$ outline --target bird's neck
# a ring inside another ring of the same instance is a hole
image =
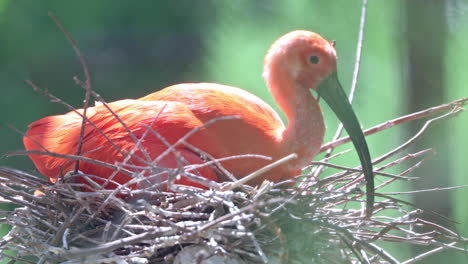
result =
[[[307,88],[301,87],[295,82],[279,78],[278,79],[267,82],[275,100],[279,106],[284,112],[288,121],[287,126],[282,133],[281,142],[282,147],[280,148],[282,151],[281,155],[287,155],[295,152],[299,157],[293,166],[301,168],[309,163],[318,152],[322,144],[325,130],[325,126],[321,109],[318,102]],[[285,76],[280,74],[276,74],[273,76]]]

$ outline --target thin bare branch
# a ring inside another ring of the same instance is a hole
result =
[[[107,135],[92,122],[88,119],[88,117],[83,114],[75,108],[64,101],[45,90],[41,89],[31,81],[29,80],[25,80],[25,81],[32,89],[40,94],[45,96],[51,100],[53,102],[58,103],[64,106],[70,111],[74,112],[82,118],[86,120],[91,126],[111,144],[113,148],[117,150],[120,154],[125,155],[125,154],[121,149],[121,148],[116,145],[115,144]]]
[[[462,98],[448,103],[426,109],[419,112],[413,113],[391,120],[387,121],[383,123],[368,129],[363,132],[366,136],[370,135],[401,124],[431,116],[438,114],[443,112],[450,111],[457,108],[462,107],[468,102],[468,98]],[[333,140],[332,142],[325,144],[321,147],[320,152],[324,152],[331,148],[334,148],[345,143],[350,142],[349,136],[347,136],[337,140]]]
[[[91,82],[89,70],[85,59],[73,38],[71,36],[67,31],[62,24],[52,12],[49,12],[49,15],[62,32],[69,42],[73,49],[76,55],[79,59],[85,76],[85,81],[86,85],[85,88],[86,92],[85,94],[85,98],[83,102],[83,116],[87,116],[87,110],[89,105],[91,86]],[[81,155],[84,133],[85,132],[86,120],[84,117],[82,121],[76,155],[78,156]],[[77,173],[79,168],[79,161],[77,160],[75,164],[75,173]]]
[[[294,159],[297,159],[297,154],[293,153],[274,162],[268,165],[263,167],[252,173],[236,181],[231,184],[228,184],[220,188],[221,192],[222,191],[232,190],[240,186],[245,184],[251,180],[263,174],[272,169],[290,161]]]
[[[82,156],[72,155],[62,154],[51,152],[47,152],[31,150],[29,151],[17,151],[9,152],[8,151],[7,156],[28,155],[28,154],[43,155],[74,160],[84,161],[87,162],[101,166],[113,169],[126,174],[130,176],[133,175],[133,172],[127,170],[121,167],[105,162],[98,160],[93,159]]]

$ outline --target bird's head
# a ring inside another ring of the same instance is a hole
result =
[[[296,89],[310,89],[315,91],[320,97],[324,99],[340,120],[351,138],[354,145],[359,156],[367,183],[368,201],[367,199],[368,211],[368,215],[372,209],[374,186],[372,166],[369,152],[367,144],[357,118],[349,101],[338,80],[337,71],[337,58],[334,44],[313,32],[298,30],[286,34],[274,42],[267,55],[264,62],[264,77],[277,100],[294,100],[293,98],[283,99],[277,97],[293,97],[304,93],[297,93]]]
[[[264,65],[264,77],[267,81],[276,70],[284,70],[288,72],[288,76],[283,76],[286,78],[291,78],[301,87],[306,88],[315,89],[320,81],[336,71],[336,61],[337,59],[335,49],[333,44],[316,33],[302,30],[297,30],[286,34],[274,42],[265,58]]]

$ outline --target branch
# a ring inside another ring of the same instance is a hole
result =
[[[91,85],[89,69],[88,69],[86,61],[81,53],[81,52],[76,43],[69,33],[67,32],[62,24],[55,16],[52,12],[49,12],[49,15],[65,36],[73,48],[77,57],[79,58],[85,77],[86,89],[85,98],[83,104],[83,116],[86,116],[90,98],[90,92],[92,88]],[[86,119],[83,118],[82,121],[80,132],[79,140],[77,148],[77,156],[81,155],[83,140],[85,129],[86,123]],[[74,173],[77,173],[79,168],[79,161],[77,160],[75,164],[75,168]]]
[[[368,129],[363,132],[366,136],[373,134],[392,127],[415,120],[421,119],[427,117],[432,116],[439,113],[452,110],[456,108],[464,106],[468,102],[468,98],[462,98],[448,103],[426,109],[422,111],[413,113],[391,120],[387,121],[383,123]],[[323,145],[320,150],[321,153],[329,149],[334,148],[345,143],[350,142],[349,136],[347,136]]]

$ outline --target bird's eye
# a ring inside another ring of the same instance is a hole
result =
[[[309,60],[312,64],[318,64],[319,62],[319,57],[317,56],[311,56],[310,55]]]

